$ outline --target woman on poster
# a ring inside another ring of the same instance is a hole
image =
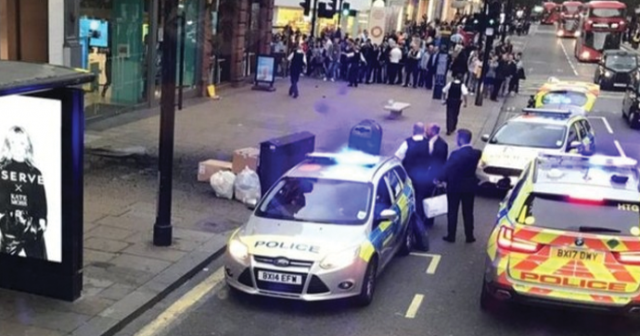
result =
[[[24,128],[19,126],[12,126],[4,140],[0,154],[0,253],[47,260],[47,254],[44,233],[47,227],[47,203],[43,177],[40,171],[34,164],[34,152],[30,137]]]

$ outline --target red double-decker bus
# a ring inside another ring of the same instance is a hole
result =
[[[606,50],[615,50],[620,48],[622,37],[627,28],[626,7],[624,3],[616,1],[591,1],[585,5],[585,10],[582,18],[580,27],[581,31],[580,36],[576,41],[574,53],[576,58],[582,62],[595,62],[600,60],[602,53]]]
[[[547,2],[543,3],[543,14],[542,12],[540,23],[543,25],[550,25],[554,24],[558,21],[559,17],[559,5],[553,2]]]
[[[583,6],[582,2],[576,1],[564,1],[560,7],[560,17],[557,24],[557,37],[578,37],[580,33],[579,31],[580,21]]]

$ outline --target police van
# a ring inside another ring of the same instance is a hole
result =
[[[232,288],[250,294],[308,301],[353,298],[361,305],[368,305],[373,299],[378,274],[389,264],[395,255],[408,255],[413,245],[412,229],[415,209],[414,189],[398,158],[373,156],[359,152],[347,152],[336,154],[314,153],[279,179],[259,202],[250,202],[254,211],[247,223],[234,232],[229,240],[225,258],[226,281]]]

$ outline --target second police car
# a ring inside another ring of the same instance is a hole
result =
[[[535,95],[531,96],[528,103],[528,107],[533,108],[540,108],[547,105],[554,104],[560,104],[578,106],[582,108],[585,112],[591,112],[600,93],[600,86],[592,83],[576,81],[562,81],[554,77],[550,77],[547,82],[540,87]]]
[[[517,184],[501,203],[497,221],[488,242],[484,280],[482,284],[481,308],[491,310],[502,307],[508,302],[515,302],[608,310],[626,313],[640,313],[640,194],[637,161],[624,157],[583,156],[568,154],[549,154],[541,156],[528,165]]]
[[[304,161],[289,171],[265,194],[246,224],[233,233],[228,244],[225,263],[226,281],[231,287],[249,294],[310,301],[346,298],[354,298],[360,305],[367,305],[372,301],[378,275],[396,255],[408,255],[414,242],[411,229],[415,208],[414,191],[410,180],[398,159],[370,156],[357,151],[337,154],[312,154]]]
[[[492,134],[483,135],[481,139],[487,143],[485,147],[476,172],[481,187],[497,188],[506,190],[513,186],[526,165],[541,152],[550,153],[559,153],[572,152],[587,155],[593,155],[596,149],[594,129],[580,108],[571,106],[557,106],[553,105],[538,109],[525,109],[522,114],[507,121]]]

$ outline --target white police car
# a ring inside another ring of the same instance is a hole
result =
[[[306,160],[289,171],[255,204],[255,209],[248,222],[231,235],[226,253],[225,268],[227,285],[245,293],[282,298],[313,301],[354,297],[360,305],[367,305],[372,301],[377,276],[397,254],[407,255],[412,248],[413,240],[411,228],[415,209],[414,191],[410,180],[398,159],[372,156],[358,152],[339,154],[310,154]]]
[[[482,140],[487,143],[476,171],[480,186],[501,189],[509,189],[514,185],[527,163],[542,153],[578,153],[586,155],[595,154],[595,133],[589,121],[585,116],[581,108],[573,106],[546,106],[538,109],[530,108],[524,109],[522,114],[507,121],[491,135],[487,134],[482,136]]]

